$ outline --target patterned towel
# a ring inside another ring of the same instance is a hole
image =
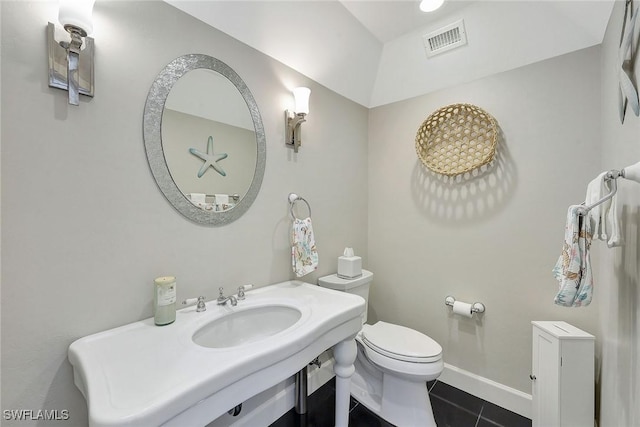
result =
[[[562,252],[553,270],[553,274],[559,283],[559,291],[555,298],[554,302],[558,305],[569,307],[575,307],[586,306],[591,302],[593,289],[593,279],[590,261],[590,247],[592,238],[591,229],[591,220],[578,214],[582,206],[576,205],[568,207],[567,220],[565,231],[565,239]]]
[[[310,217],[305,219],[295,219],[293,223],[292,232],[292,268],[298,278],[316,270],[318,263],[318,256]]]

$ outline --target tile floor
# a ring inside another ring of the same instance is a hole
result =
[[[428,382],[434,415],[438,427],[531,427],[531,420],[485,401],[439,381]],[[335,380],[331,380],[309,397],[307,404],[307,414],[299,415],[292,409],[269,427],[329,427],[334,425],[334,415],[335,407],[334,402]],[[393,427],[393,425],[379,418],[362,405],[352,398],[351,403],[349,423],[349,427]]]

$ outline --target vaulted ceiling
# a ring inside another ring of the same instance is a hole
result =
[[[334,91],[367,107],[374,107],[410,98],[602,43],[614,0],[540,0],[532,1],[510,0],[447,0],[442,8],[430,15],[418,11],[418,0],[295,0],[283,1],[261,0],[164,0],[174,6],[285,64]],[[428,58],[425,53],[423,35],[452,23],[463,18],[468,41],[465,46]]]

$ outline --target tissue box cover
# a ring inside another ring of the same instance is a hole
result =
[[[344,256],[340,256],[338,259],[338,271],[337,273],[338,277],[346,279],[351,279],[362,276],[362,262],[361,257],[357,256],[348,257]]]

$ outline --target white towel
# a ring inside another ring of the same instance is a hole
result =
[[[190,199],[194,204],[199,205],[197,204],[202,204],[204,205],[206,201],[206,197],[205,194],[201,193],[190,193]]]
[[[228,204],[229,204],[229,195],[227,194],[215,194],[215,202],[217,205]]]
[[[570,307],[586,306],[591,302],[593,290],[593,278],[590,261],[591,229],[590,231],[591,221],[579,215],[582,209],[578,204],[568,208],[564,242],[562,252],[553,270],[553,274],[559,283],[559,290],[554,300],[555,304]]]
[[[318,263],[318,255],[315,243],[311,220],[310,218],[300,219],[296,218],[293,223],[291,238],[292,244],[292,268],[298,278],[316,270]]]
[[[607,242],[608,247],[620,246],[621,242],[619,220],[617,213],[617,197],[615,194],[612,198],[593,208],[588,212],[587,216],[590,221],[593,238]],[[585,204],[589,205],[597,202],[610,193],[611,189],[610,181],[605,179],[607,172],[603,172],[588,184],[585,200]]]
[[[608,210],[611,203],[609,200],[591,209],[588,213],[588,217],[591,222],[591,228],[594,238],[607,241],[606,228],[606,213]],[[588,185],[585,200],[585,205],[590,205],[597,202],[610,192],[606,184],[605,177],[607,172],[602,172],[593,180]]]
[[[619,218],[617,212],[617,197],[618,196],[614,195],[611,200],[611,205],[607,213],[606,218],[606,228],[608,236],[607,245],[610,248],[620,246],[622,245],[622,240],[620,231]]]

